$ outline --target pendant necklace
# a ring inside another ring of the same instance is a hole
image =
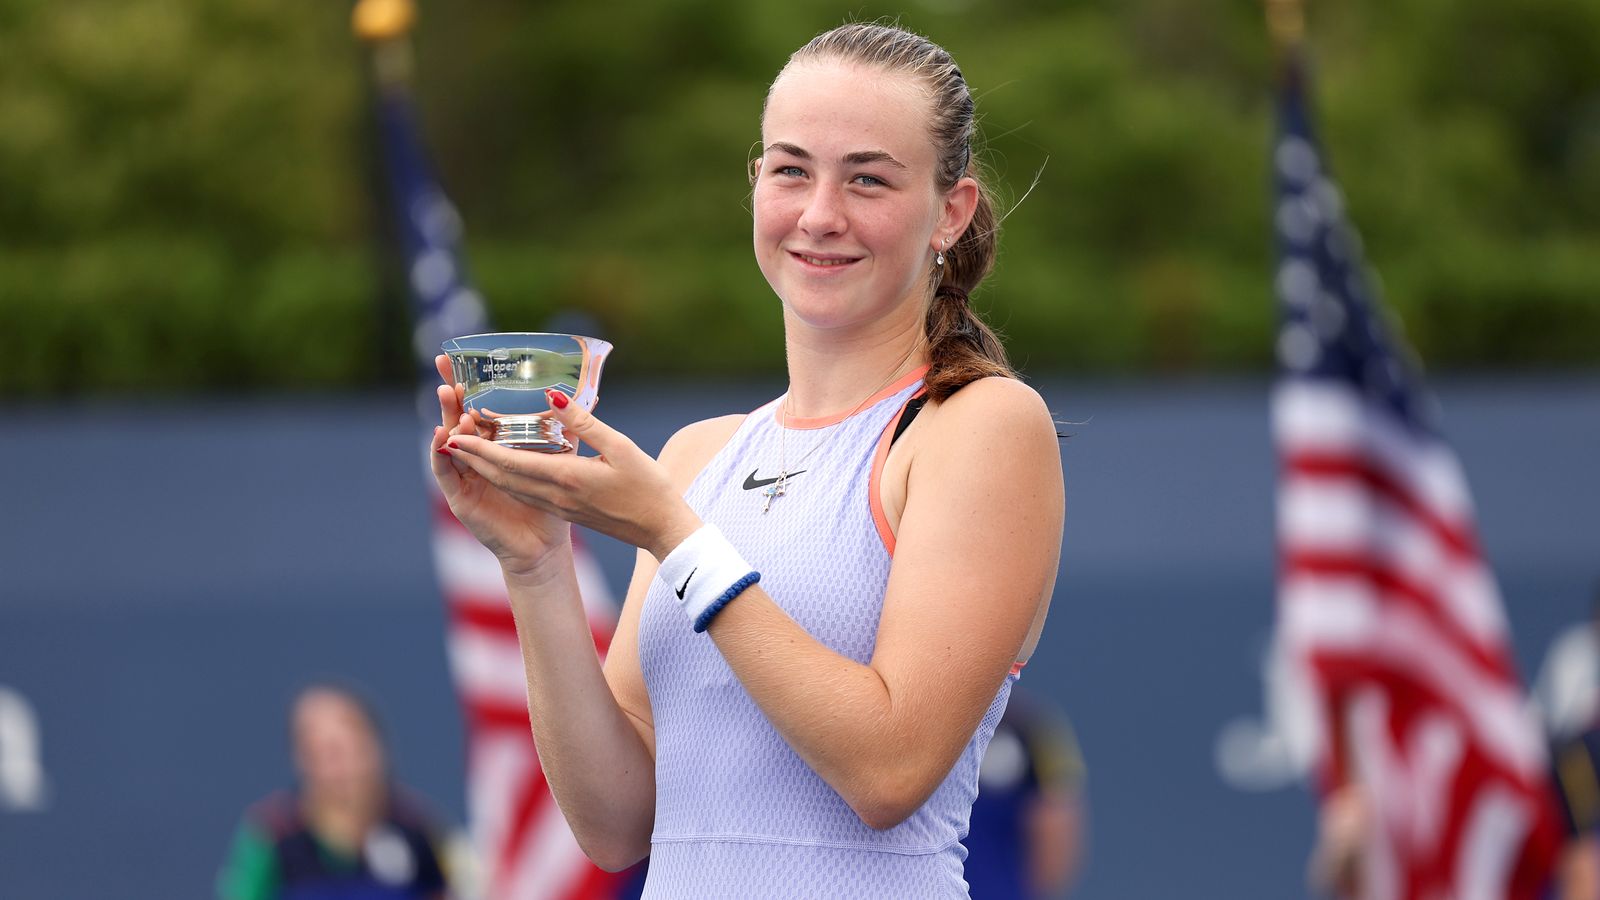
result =
[[[861,411],[869,401],[897,377],[921,344],[919,339],[886,378],[840,420],[829,427],[828,432],[793,463],[796,470],[807,459],[828,443],[843,423]],[[762,509],[763,514],[769,512],[773,499],[786,495],[788,477],[799,472],[791,469],[786,456],[786,440],[788,412],[790,397],[786,392],[781,408],[780,437],[780,465],[778,477],[762,491],[764,498]]]

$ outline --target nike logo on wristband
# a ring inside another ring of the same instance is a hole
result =
[[[758,470],[753,470],[751,474],[746,478],[743,484],[743,489],[747,491],[753,490],[770,485],[776,482],[779,478],[775,477],[762,479],[756,477]],[[799,470],[795,472],[788,473],[787,478],[791,479],[808,470]]]
[[[697,571],[697,567],[694,567],[686,578],[682,586],[675,589],[677,597],[680,601],[684,599],[685,593],[688,585],[693,576]]]

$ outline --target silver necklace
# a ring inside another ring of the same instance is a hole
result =
[[[790,395],[786,393],[781,407],[780,436],[780,469],[777,478],[763,490],[763,515],[769,511],[773,500],[786,494],[788,477],[799,473],[798,468],[802,463],[829,442],[842,424],[861,411],[868,402],[895,379],[920,345],[919,340],[894,368],[889,376],[863,398],[859,403],[837,422],[830,426],[827,433],[796,460],[791,468],[786,455],[786,441],[788,410]]]

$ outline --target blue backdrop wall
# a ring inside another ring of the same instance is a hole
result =
[[[30,708],[46,788],[35,809],[0,802],[0,897],[205,897],[242,806],[289,779],[283,708],[298,684],[325,675],[365,685],[384,715],[399,775],[461,821],[462,729],[445,666],[441,609],[429,563],[420,437],[412,397],[397,395],[99,404],[5,409],[0,450],[0,688]],[[1090,862],[1076,896],[1281,898],[1301,894],[1313,812],[1302,787],[1243,793],[1219,776],[1213,749],[1226,722],[1261,714],[1260,658],[1271,629],[1273,473],[1264,381],[1156,384],[1046,382],[1039,386],[1072,436],[1063,445],[1069,512],[1062,573],[1045,639],[1023,682],[1066,708],[1077,728],[1089,766]],[[1525,673],[1557,631],[1584,616],[1600,570],[1600,378],[1449,381],[1439,385],[1447,426],[1475,488],[1485,545],[1501,580]],[[599,412],[654,452],[676,426],[697,417],[752,408],[778,391],[775,385],[650,385],[611,383]],[[593,544],[614,586],[624,585],[631,550],[600,538]]]

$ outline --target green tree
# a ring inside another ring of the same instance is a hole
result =
[[[15,337],[0,387],[40,395],[82,390],[368,384],[404,338],[381,328],[382,269],[372,249],[386,224],[374,219],[364,51],[348,36],[347,5],[255,0],[87,0],[71,4],[0,0],[0,330]],[[501,327],[534,329],[559,309],[590,313],[617,343],[616,372],[730,374],[777,365],[780,318],[750,254],[747,171],[765,85],[804,38],[840,22],[840,6],[805,0],[776,9],[728,0],[525,3],[485,0],[472,4],[424,3],[416,41],[426,137],[465,220],[472,267]],[[998,272],[977,298],[1029,372],[1260,369],[1270,364],[1273,323],[1268,162],[1274,68],[1258,3],[1195,4],[1186,0],[1093,0],[1067,5],[1036,0],[922,0],[903,20],[949,46],[977,91],[987,154],[1010,210]],[[1319,128],[1387,298],[1428,363],[1444,367],[1594,365],[1600,324],[1600,12],[1590,0],[1355,0],[1309,6]],[[902,11],[868,4],[857,19]]]

